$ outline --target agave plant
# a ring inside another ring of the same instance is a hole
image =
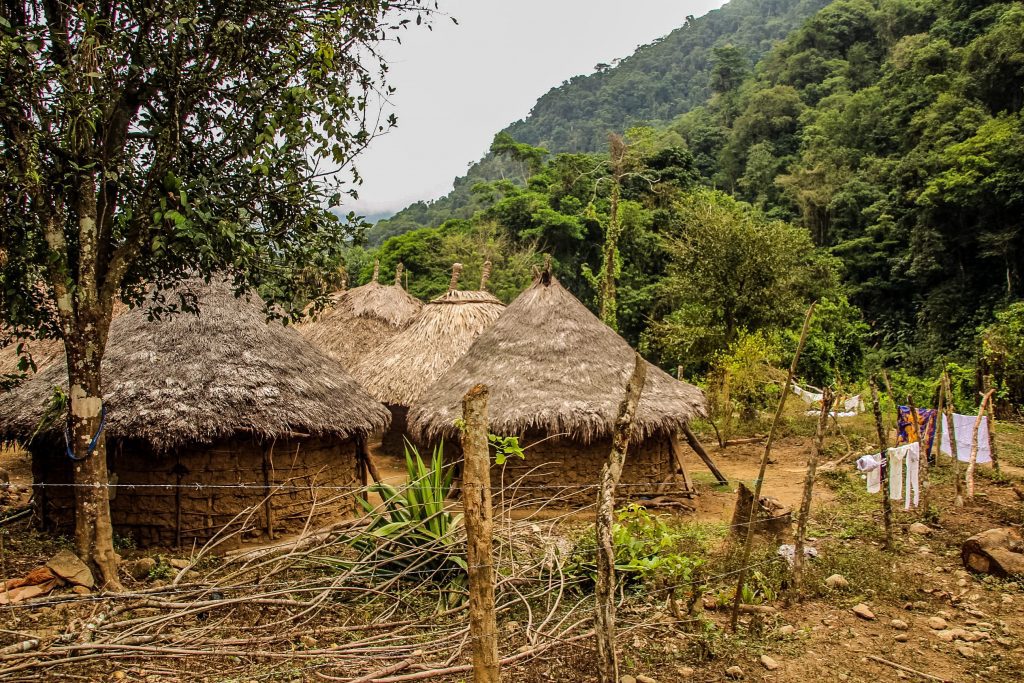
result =
[[[398,489],[382,482],[373,484],[368,491],[379,495],[383,502],[377,506],[362,497],[359,502],[371,518],[370,526],[350,540],[350,544],[361,553],[363,565],[373,568],[373,574],[393,576],[397,574],[419,581],[432,581],[448,585],[465,583],[467,572],[461,514],[452,514],[445,505],[453,480],[454,468],[443,464],[443,444],[435,448],[429,466],[424,462],[415,446],[407,442],[405,452],[408,481]]]

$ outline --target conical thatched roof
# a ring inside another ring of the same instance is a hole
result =
[[[64,349],[62,341],[57,339],[49,339],[27,340],[20,341],[12,339],[6,346],[0,347],[0,375],[13,375],[19,373],[19,367],[20,357],[18,353],[19,342],[35,364],[37,372],[43,370],[56,361],[63,359],[64,355]],[[7,335],[0,331],[0,340],[4,339]]]
[[[427,389],[409,412],[409,423],[413,434],[432,438],[456,435],[455,420],[461,417],[461,399],[475,384],[484,383],[490,388],[489,415],[491,432],[509,435],[535,429],[550,434],[566,433],[572,438],[587,443],[610,435],[634,364],[635,353],[628,343],[603,323],[546,271],[506,309],[499,321],[480,336],[467,353]],[[705,415],[705,398],[698,388],[677,380],[651,364],[636,415],[634,440],[641,440],[656,433],[675,430],[694,417]]]
[[[304,340],[299,333],[276,322],[267,323],[263,304],[255,293],[246,298],[236,298],[228,281],[216,280],[210,284],[191,282],[185,286],[198,297],[199,316],[181,313],[150,322],[145,308],[135,309],[113,319],[102,369],[106,403],[106,432],[111,438],[144,440],[160,451],[191,443],[205,443],[241,432],[267,438],[284,437],[294,433],[343,438],[384,428],[390,420],[388,410],[368,396],[341,366]],[[12,392],[0,396],[0,440],[28,439],[39,423],[55,386],[67,386],[66,363],[54,363]],[[62,427],[53,425],[54,435]]]
[[[352,368],[355,363],[369,352],[385,343],[407,326],[421,310],[423,304],[404,290],[400,284],[401,268],[400,263],[393,285],[383,285],[378,282],[378,270],[375,265],[374,276],[371,282],[338,294],[332,306],[309,321],[298,326],[299,331],[314,345],[339,361],[347,368]]]
[[[457,263],[449,291],[426,304],[417,318],[404,330],[389,341],[359,361],[352,369],[353,375],[372,396],[385,403],[404,406],[412,405],[426,388],[465,353],[476,338],[499,318],[505,307],[497,298],[485,291],[461,291],[454,289],[461,267]],[[485,267],[485,284],[488,267]]]

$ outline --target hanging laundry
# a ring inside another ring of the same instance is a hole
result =
[[[898,406],[899,417],[897,428],[897,443],[899,444],[919,441],[916,426],[909,406]],[[934,409],[918,409],[918,416],[921,424],[921,428],[926,438],[926,450],[932,450],[937,423],[936,418],[938,412]]]
[[[905,500],[904,509],[908,510],[912,507],[917,507],[919,503],[920,485],[920,442],[908,443],[905,460],[905,489],[906,493]]]
[[[907,452],[911,445],[907,445],[889,448],[887,452],[888,462],[887,472],[889,480],[889,496],[891,500],[899,501],[903,499],[904,469],[904,463],[906,458]]]
[[[799,396],[805,403],[810,404],[821,402],[823,398],[823,393],[815,393],[802,388],[794,382],[793,382],[791,386],[793,393]]]
[[[977,416],[954,414],[953,417],[956,434],[958,460],[962,462],[969,462],[972,444],[973,430]],[[987,416],[982,418],[978,431],[978,448],[977,463],[986,463],[991,462],[991,457]],[[942,431],[940,445],[940,452],[950,456],[952,455],[948,430],[948,422],[945,415],[942,415]]]
[[[863,403],[860,395],[856,395],[845,400],[843,403],[845,413],[851,413],[856,414],[863,411]]]
[[[879,456],[871,454],[863,456],[856,461],[857,470],[866,473],[867,487],[867,493],[878,493],[881,489],[881,460]]]

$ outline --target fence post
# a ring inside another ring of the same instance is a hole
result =
[[[944,371],[943,378],[946,396],[945,415],[951,454],[953,460],[955,492],[954,507],[963,507],[964,503],[963,496],[963,482],[960,465],[954,418],[954,404],[951,383],[948,374]]]
[[[743,589],[745,582],[755,524],[755,518],[758,508],[764,478],[776,430],[795,376],[799,359],[807,337],[816,302],[812,302],[807,311],[799,340],[787,377],[786,382],[782,389],[777,407],[764,448],[746,526],[746,532],[730,621],[730,629],[735,632],[737,627]]]
[[[618,683],[618,665],[615,647],[615,575],[614,571],[615,553],[613,542],[615,491],[622,473],[636,411],[646,378],[646,363],[640,355],[636,353],[634,367],[626,388],[626,393],[620,405],[614,431],[609,461],[602,466],[596,525],[597,548],[596,553],[597,575],[595,594],[595,631],[597,650],[598,679],[600,683]]]
[[[927,445],[930,441],[926,433],[918,410],[912,395],[908,394],[907,400],[918,441],[919,449],[920,508],[923,518],[928,519],[929,501],[928,495],[930,486],[929,451]],[[911,495],[908,489],[907,496]],[[939,415],[935,414],[937,420]],[[933,426],[937,423],[933,421]]]
[[[802,500],[797,522],[793,571],[793,583],[794,591],[799,594],[802,578],[804,548],[807,520],[809,515],[818,459],[821,453],[830,411],[835,400],[835,394],[829,387],[825,387],[823,391],[822,406],[819,417],[813,449],[808,459]]]
[[[476,385],[463,397],[463,418],[466,426],[461,438],[464,461],[462,476],[464,513],[467,536],[467,556],[470,598],[469,602],[473,673],[473,683],[499,683],[499,666],[495,601],[495,590],[492,548],[493,520],[490,480],[490,459],[488,447],[488,388],[484,385]]]
[[[988,424],[989,444],[993,467],[995,473],[1000,473],[1000,466],[997,449],[995,434],[995,418],[994,405],[995,399],[993,395],[988,404]],[[986,393],[995,389],[994,383],[994,379],[992,375],[985,375],[983,378],[983,388]]]

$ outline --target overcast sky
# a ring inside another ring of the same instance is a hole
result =
[[[401,45],[391,43],[385,50],[390,62],[390,84],[398,88],[390,103],[400,122],[396,130],[379,138],[357,159],[357,167],[364,178],[358,200],[342,208],[368,214],[396,211],[417,200],[438,198],[451,190],[452,181],[485,153],[495,132],[526,115],[541,95],[574,75],[592,73],[594,65],[630,55],[638,45],[648,43],[682,25],[687,15],[699,16],[725,3],[721,0],[440,0],[441,10],[458,19],[458,25],[443,17],[436,17],[432,32],[420,27],[403,32]]]

